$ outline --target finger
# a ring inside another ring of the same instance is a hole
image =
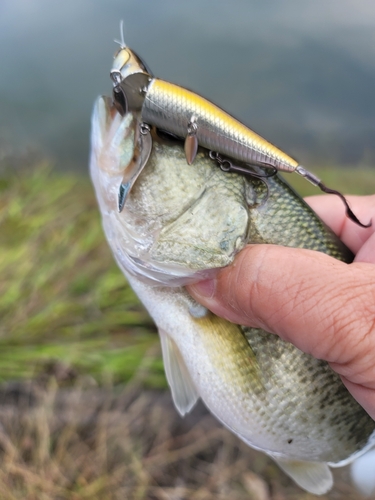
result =
[[[371,235],[358,251],[355,257],[355,262],[365,262],[375,264],[375,233],[374,231]]]
[[[305,197],[305,200],[308,204],[327,225],[339,236],[341,236],[341,232],[346,218],[345,208],[341,200],[336,195],[318,195]],[[353,207],[351,202],[351,208],[355,211],[355,207]]]
[[[307,250],[264,245],[252,245],[241,251],[231,266],[220,270],[215,280],[207,281],[189,287],[190,293],[201,303],[215,313],[235,323],[258,327],[277,334],[303,351],[334,364],[338,372],[353,382],[375,388],[375,367],[372,359],[375,348],[375,266],[364,263],[345,264],[324,254]]]
[[[346,215],[345,208],[341,200],[335,195],[308,196],[305,200],[317,214],[340,238],[352,251],[356,254],[364,243],[375,231],[375,195],[367,196],[346,196],[348,203],[355,214],[362,223],[366,224],[373,220],[372,226],[368,228],[363,228],[349,219]]]

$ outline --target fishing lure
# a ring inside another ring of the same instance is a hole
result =
[[[113,82],[114,105],[123,116],[129,111],[138,116],[141,133],[141,149],[147,147],[147,151],[142,154],[136,154],[132,165],[128,168],[120,187],[118,207],[121,212],[128,194],[136,179],[146,163],[152,148],[152,139],[144,137],[151,133],[150,125],[155,127],[185,141],[185,152],[187,163],[193,164],[199,145],[210,151],[210,158],[217,161],[222,169],[224,164],[231,165],[231,171],[254,176],[254,170],[234,165],[232,161],[221,159],[223,154],[237,161],[257,167],[261,167],[269,171],[262,177],[273,176],[277,171],[286,172],[296,172],[324,192],[338,195],[345,204],[347,216],[362,227],[368,227],[372,224],[363,225],[351,210],[344,196],[337,191],[327,188],[318,177],[304,168],[294,159],[260,136],[217,106],[204,98],[180,86],[155,78],[147,66],[136,53],[126,46],[122,37],[120,48],[115,56],[110,75]]]

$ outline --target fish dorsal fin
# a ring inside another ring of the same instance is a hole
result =
[[[175,343],[167,333],[163,330],[159,328],[159,333],[161,341],[163,359],[166,377],[171,390],[173,400],[176,408],[182,417],[189,412],[190,412],[198,400],[199,396],[180,352]]]
[[[300,487],[313,494],[318,495],[323,495],[331,489],[333,485],[333,479],[332,474],[327,464],[323,463],[291,460],[272,456],[272,457],[283,471],[293,479]]]

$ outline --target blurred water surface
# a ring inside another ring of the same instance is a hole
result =
[[[85,170],[87,165],[90,112],[94,98],[101,93],[110,94],[109,70],[116,47],[112,38],[119,38],[119,20],[125,20],[125,41],[140,54],[157,76],[184,85],[212,100],[305,164],[310,162],[371,165],[375,163],[375,3],[371,0],[317,0],[308,3],[297,0],[226,0],[177,2],[173,0],[83,0],[77,1],[25,0],[0,0],[0,157],[24,151],[30,146],[51,157],[60,168]]]

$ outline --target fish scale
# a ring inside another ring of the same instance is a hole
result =
[[[267,393],[270,400],[265,405],[269,410],[269,421],[272,428],[284,431],[286,444],[290,438],[294,441],[289,444],[292,454],[295,448],[303,449],[305,460],[321,459],[330,462],[339,462],[349,456],[356,449],[365,445],[372,427],[371,421],[363,410],[353,398],[349,396],[338,375],[330,369],[326,362],[314,358],[299,351],[290,344],[283,341],[278,337],[264,332],[259,329],[243,328],[244,333],[256,357],[266,385]],[[323,422],[332,420],[333,427],[316,426],[316,407],[321,410],[320,417]],[[296,424],[289,421],[292,412],[305,432],[296,432]],[[348,432],[353,425],[357,430],[355,434]],[[343,447],[342,436],[346,436],[346,442]],[[309,369],[314,375],[313,379],[308,375]],[[334,401],[341,401],[340,405],[331,404]],[[268,363],[270,359],[274,360],[272,364]],[[285,377],[288,373],[287,384]],[[293,407],[298,406],[298,411]]]
[[[248,239],[253,243],[268,243],[273,242],[280,245],[292,247],[307,248],[325,253],[337,259],[348,263],[353,260],[353,254],[327,227],[317,216],[312,219],[312,212],[309,206],[299,197],[291,186],[280,178],[266,180],[270,188],[269,197],[266,203],[252,209],[251,218],[254,223],[250,225]],[[251,184],[258,198],[263,199],[267,194],[264,183],[256,179],[252,179]]]

